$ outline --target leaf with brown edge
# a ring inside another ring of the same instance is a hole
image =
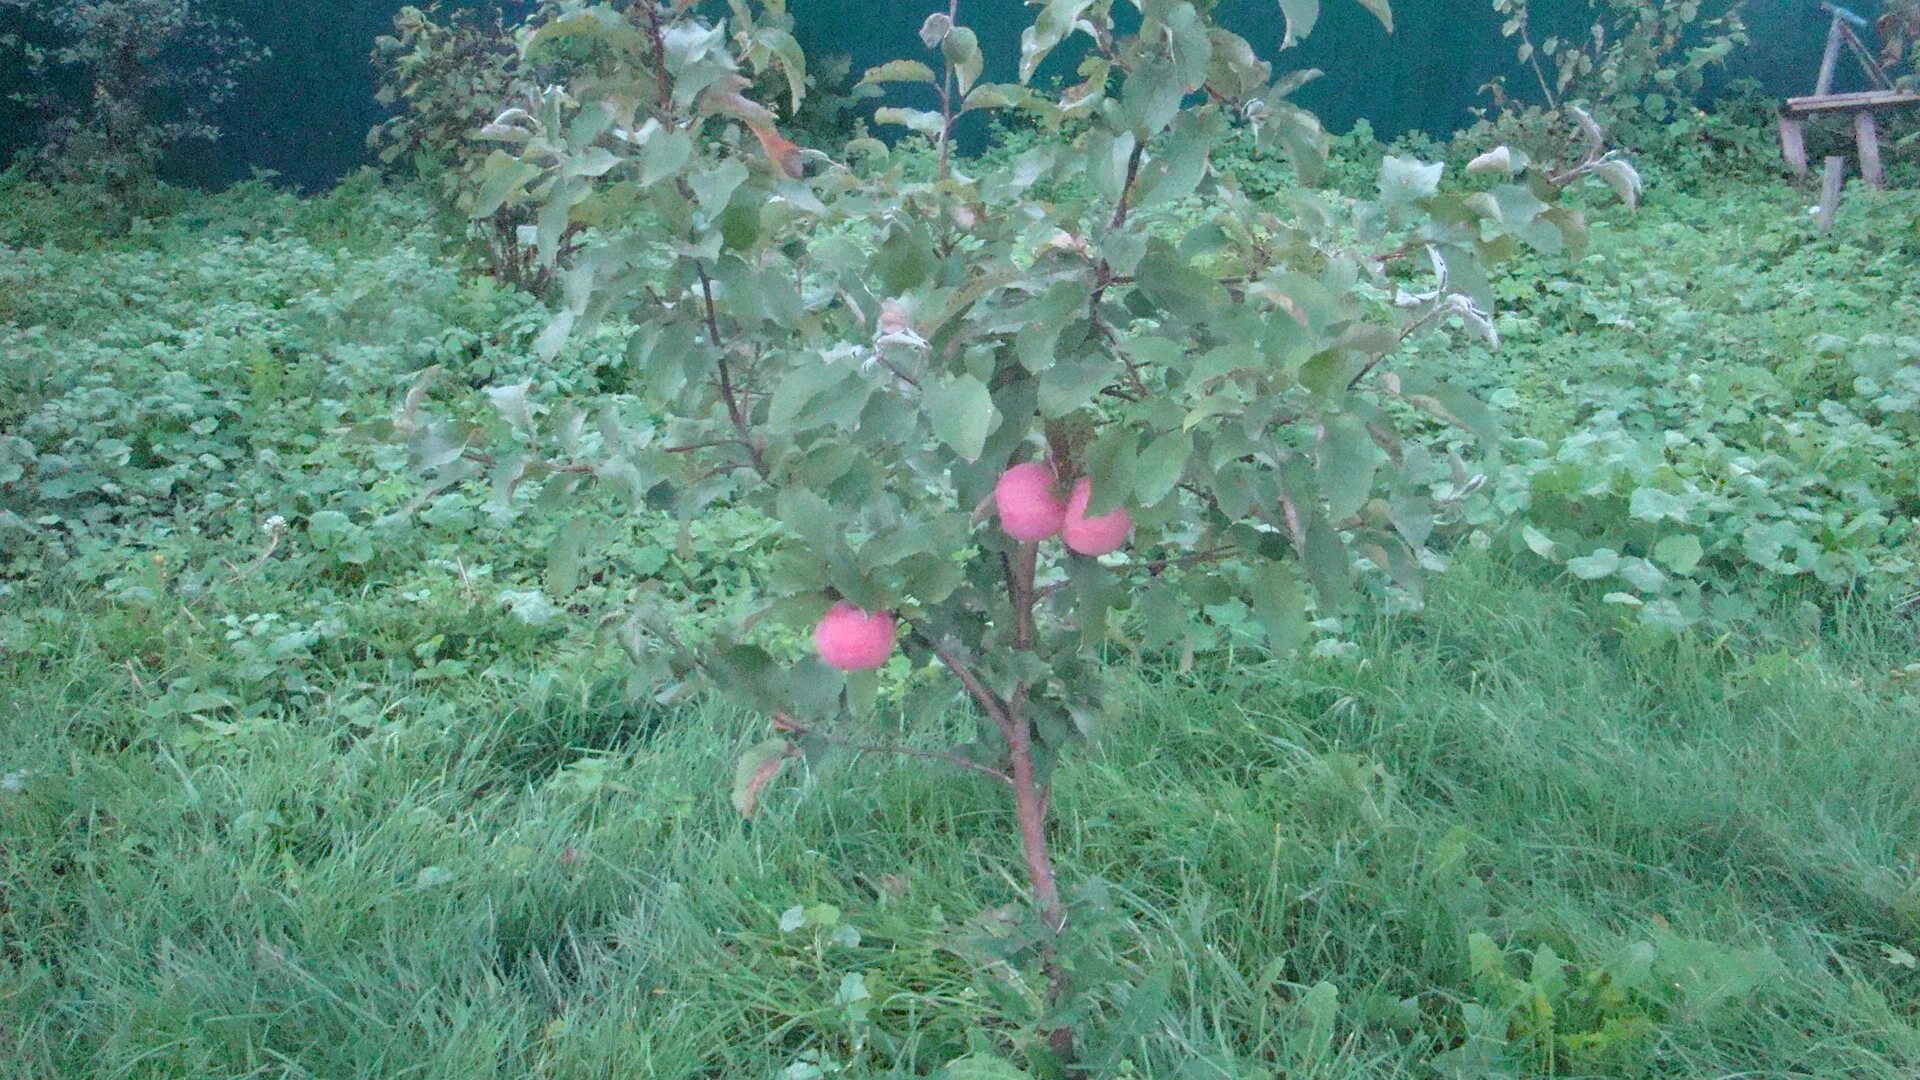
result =
[[[736,765],[731,801],[735,809],[744,817],[752,817],[757,809],[761,793],[780,773],[786,760],[796,753],[795,745],[783,738],[772,738],[755,745],[742,755]]]

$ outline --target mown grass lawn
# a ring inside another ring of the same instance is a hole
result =
[[[312,673],[324,689],[307,707],[229,731],[152,719],[153,687],[178,666],[209,662],[189,626],[147,624],[73,598],[39,597],[23,612],[29,639],[9,642],[0,724],[7,748],[4,1021],[16,1076],[770,1076],[810,1053],[908,1072],[943,1062],[1006,1010],[971,975],[966,936],[982,913],[1019,897],[997,800],[970,777],[915,763],[874,762],[778,791],[757,821],[738,821],[721,782],[755,723],[721,711],[644,715],[584,699],[579,677],[613,658],[581,656],[578,671],[534,673],[535,657],[454,683],[371,687]],[[1478,558],[1449,576],[1427,615],[1366,627],[1355,660],[1125,671],[1126,703],[1100,753],[1061,777],[1061,852],[1067,880],[1104,890],[1118,921],[1098,929],[1113,1005],[1094,1060],[1169,1075],[1426,1075],[1462,1008],[1492,1010],[1538,1038],[1465,1043],[1491,1067],[1540,1073],[1550,1038],[1592,1036],[1577,1074],[1904,1076],[1920,1064],[1914,971],[1917,709],[1911,624],[1845,612],[1827,627],[1777,625],[1763,648],[1625,638],[1548,582]],[[836,945],[828,927],[779,931],[783,911],[828,903],[859,937]],[[1469,935],[1485,934],[1509,953],[1502,975],[1472,968]],[[855,974],[871,998],[864,1020],[835,998]],[[1546,948],[1569,967],[1521,989]],[[1137,984],[1164,989],[1147,1012],[1126,1008]],[[1336,988],[1322,1017],[1311,987]]]
[[[15,534],[0,593],[0,1047],[0,1074],[23,1077],[727,1077],[920,1075],[1030,1025],[1040,990],[989,959],[1021,886],[1000,799],[970,776],[929,763],[867,758],[779,784],[750,823],[728,805],[732,762],[765,722],[716,708],[633,705],[618,648],[589,629],[623,573],[658,576],[724,600],[758,526],[726,519],[629,538],[570,609],[539,599],[545,535],[455,492],[421,506],[387,451],[343,438],[351,422],[389,412],[418,367],[456,360],[476,383],[518,371],[538,313],[459,274],[400,196],[353,191],[305,204],[255,191],[197,203],[178,222],[121,246],[58,254],[8,235],[6,432],[57,431],[87,490],[63,496],[45,549]],[[1056,797],[1063,878],[1078,891],[1074,975],[1094,999],[1083,1044],[1093,1076],[1920,1076],[1920,629],[1892,586],[1765,585],[1738,619],[1676,633],[1643,625],[1632,606],[1503,540],[1459,551],[1425,611],[1345,627],[1342,647],[1289,662],[1231,649],[1195,662],[1114,654],[1120,704],[1096,753],[1065,766]],[[1788,193],[1759,189],[1679,201],[1605,224],[1581,297],[1520,297],[1516,342],[1487,380],[1519,390],[1501,409],[1545,440],[1613,407],[1631,428],[1667,429],[1696,402],[1634,385],[1631,365],[1689,362],[1715,386],[1709,433],[1800,452],[1766,422],[1771,400],[1854,388],[1839,345],[1792,351],[1814,334],[1895,339],[1919,276],[1861,223],[1827,247],[1781,238]],[[1807,281],[1867,261],[1869,306]],[[1854,470],[1914,465],[1892,422]],[[617,386],[618,371],[584,353],[550,378]],[[908,735],[930,739],[943,721],[915,716]],[[1774,380],[1741,395],[1746,366]]]

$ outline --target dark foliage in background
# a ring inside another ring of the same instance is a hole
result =
[[[500,13],[453,9],[435,3],[423,9],[409,5],[396,14],[392,33],[377,38],[371,59],[379,82],[377,102],[395,112],[368,134],[368,145],[383,167],[409,172],[439,189],[443,200],[464,220],[480,185],[479,172],[490,148],[476,134],[505,110],[537,93],[541,72],[523,59],[512,33]],[[464,224],[469,245],[487,274],[532,292],[543,293],[551,286],[553,267],[537,266],[532,247],[518,241],[520,227],[531,224],[531,215],[506,207]]]
[[[0,12],[20,21],[24,30],[0,36],[0,47],[17,56],[32,82],[14,96],[43,124],[41,142],[21,155],[30,174],[52,182],[89,181],[104,191],[116,211],[131,214],[167,152],[181,143],[219,139],[214,113],[235,94],[239,73],[265,56],[230,20],[211,13],[193,0],[0,0]]]

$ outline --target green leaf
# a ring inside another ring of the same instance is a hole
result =
[[[1609,159],[1594,165],[1594,172],[1606,182],[1629,209],[1637,209],[1643,188],[1643,182],[1638,172],[1631,163],[1623,159]]]
[[[876,109],[874,115],[875,123],[902,126],[931,138],[939,138],[945,129],[945,119],[941,113],[928,111],[889,106]]]
[[[1450,383],[1436,381],[1421,388],[1444,412],[1447,417],[1475,436],[1486,449],[1498,448],[1501,434],[1501,426],[1490,409],[1474,395]],[[1414,385],[1414,380],[1408,380],[1408,386]]]
[[[350,518],[342,512],[330,510],[322,510],[311,513],[308,518],[307,528],[310,536],[316,545],[323,548],[330,547],[351,530]]]
[[[503,151],[495,150],[488,158],[483,168],[484,182],[475,197],[471,217],[484,218],[492,216],[511,198],[515,197],[525,185],[542,174],[542,170],[537,166],[517,160]]]
[[[1102,200],[1106,202],[1118,201],[1124,189],[1128,163],[1138,142],[1137,136],[1131,131],[1112,132],[1101,126],[1089,134],[1086,141],[1086,166],[1089,176]]]
[[[856,377],[849,365],[816,363],[799,366],[781,380],[774,390],[768,409],[767,426],[772,433],[784,435],[839,423],[843,424],[857,418],[857,410],[851,417],[840,410],[815,407],[816,401],[829,407],[846,402],[851,396],[863,404],[867,396],[862,387],[845,386]]]
[[[1658,488],[1643,486],[1635,490],[1630,500],[1629,513],[1635,519],[1652,522],[1667,520],[1684,523],[1688,520],[1688,503],[1678,496]]]
[[[1336,522],[1343,522],[1353,517],[1365,506],[1372,492],[1375,476],[1383,455],[1359,416],[1347,413],[1335,416],[1322,427],[1318,449],[1318,475],[1323,495],[1327,501],[1329,517]]]
[[[535,353],[543,360],[553,360],[568,341],[578,319],[577,313],[570,308],[562,308],[557,312],[534,342]]]
[[[799,110],[806,95],[807,73],[807,64],[804,50],[792,33],[783,29],[769,27],[762,30],[756,35],[757,43],[767,48],[778,61],[788,85],[790,104],[794,110]]]
[[[1324,170],[1328,151],[1328,140],[1323,127],[1313,114],[1286,101],[1268,102],[1267,112],[1258,120],[1256,128],[1256,146],[1260,153],[1269,153],[1277,148],[1286,154],[1302,179],[1309,183],[1316,183]]]
[[[1427,164],[1414,158],[1391,156],[1383,159],[1379,183],[1381,204],[1389,209],[1400,208],[1436,194],[1445,168],[1444,163]]]
[[[1119,507],[1135,489],[1138,460],[1138,437],[1132,430],[1117,426],[1111,428],[1085,452],[1085,472],[1092,482],[1091,494],[1086,511],[1088,517],[1102,516]]]
[[[1213,45],[1206,21],[1202,19],[1192,3],[1180,0],[1164,16],[1176,78],[1184,94],[1198,91],[1205,85],[1212,61]]]
[[[1185,91],[1171,62],[1157,58],[1147,58],[1138,63],[1124,80],[1121,94],[1122,116],[1137,140],[1143,143],[1153,139],[1168,126],[1179,112]]]
[[[689,183],[702,210],[711,217],[716,216],[727,206],[736,190],[749,178],[749,171],[737,158],[729,157],[713,170],[689,176]]]
[[[795,748],[784,738],[774,738],[761,742],[750,749],[737,761],[730,800],[736,811],[744,817],[752,817],[757,809],[761,793],[776,778]]]
[[[1020,307],[1016,314],[1023,324],[1016,336],[1015,351],[1023,366],[1030,372],[1038,373],[1046,371],[1055,362],[1055,351],[1062,333],[1073,319],[1083,314],[1090,296],[1090,289],[1085,283],[1077,281],[1061,281],[1056,283],[1042,296]]]
[[[1198,113],[1189,111],[1179,114],[1172,130],[1155,155],[1141,171],[1138,179],[1136,205],[1142,211],[1164,203],[1179,201],[1191,195],[1205,177],[1210,153],[1220,132],[1218,113]]]
[[[1351,558],[1338,530],[1317,515],[1306,527],[1306,541],[1303,562],[1308,575],[1323,603],[1323,611],[1331,612],[1343,610],[1349,606],[1354,596],[1351,578]]]
[[[1156,505],[1173,492],[1182,478],[1192,450],[1192,437],[1188,431],[1175,431],[1163,435],[1153,441],[1138,455],[1134,480],[1134,496],[1139,506],[1148,507]]]
[[[1278,563],[1267,563],[1255,569],[1249,598],[1254,611],[1266,630],[1271,648],[1277,654],[1288,654],[1300,647],[1307,640],[1310,630],[1306,609],[1307,597],[1301,583],[1287,567]]]
[[[928,15],[919,32],[919,36],[926,49],[933,49],[939,46],[954,29],[953,16],[937,11]]]
[[[1039,67],[1056,47],[1074,30],[1075,25],[1087,8],[1092,6],[1093,0],[1047,0],[1044,8],[1033,24],[1023,32],[1021,42],[1020,81],[1024,84],[1030,82]]]
[[[859,82],[858,86],[892,83],[914,83],[935,84],[936,75],[929,65],[914,59],[896,59],[868,70]]]
[[[1207,326],[1219,321],[1220,313],[1230,304],[1225,291],[1213,277],[1193,267],[1170,246],[1156,239],[1150,246],[1137,271],[1140,294],[1176,319],[1198,326]]]
[[[1630,585],[1644,593],[1656,593],[1664,591],[1670,579],[1651,562],[1638,557],[1622,559],[1618,572],[1619,576]]]
[[[937,1080],[1031,1080],[1031,1075],[1000,1056],[984,1053],[974,1053],[955,1060],[934,1074]]]
[[[1691,574],[1698,566],[1703,556],[1703,547],[1699,537],[1690,534],[1665,537],[1654,546],[1653,557],[1676,573],[1683,575]]]
[[[981,83],[968,94],[961,110],[963,113],[981,110],[1020,108],[1041,116],[1058,116],[1058,107],[1036,92],[1017,84]],[[1001,178],[990,175],[981,179],[990,184]],[[1054,148],[1042,148],[1049,152]]]
[[[1568,560],[1567,565],[1569,571],[1577,578],[1590,581],[1607,577],[1618,571],[1621,565],[1621,557],[1617,551],[1607,548],[1601,548],[1587,556]]]
[[[1285,34],[1281,48],[1287,48],[1310,35],[1318,21],[1321,7],[1320,0],[1279,0],[1279,5],[1285,20]]]
[[[1139,645],[1149,651],[1167,648],[1187,633],[1190,625],[1190,615],[1179,588],[1165,576],[1159,576],[1148,582],[1135,603],[1133,610],[1139,621],[1141,635]]]
[[[637,156],[639,171],[638,182],[643,186],[651,186],[680,173],[692,159],[694,147],[692,135],[686,131],[663,132],[656,133],[647,140]]]
[[[841,514],[816,492],[805,488],[789,487],[781,490],[776,498],[776,511],[781,521],[797,536],[817,552],[830,552],[839,546],[843,532],[843,519]]]
[[[890,295],[899,295],[911,291],[926,279],[932,268],[933,254],[921,238],[905,228],[892,228],[872,259],[872,270],[879,276],[882,288]]]
[[[988,388],[971,374],[930,384],[926,389],[925,402],[934,433],[968,464],[978,460],[988,437],[998,422],[999,417]]]
[[[549,550],[544,583],[548,594],[555,599],[565,598],[579,587],[581,567],[587,548],[594,538],[595,529],[587,518],[575,518],[560,528]]]
[[[524,49],[529,52],[550,41],[578,37],[595,37],[618,38],[628,27],[611,8],[597,7],[581,12],[554,19],[541,25],[527,40]]]
[[[1111,363],[1095,360],[1077,360],[1056,363],[1041,376],[1038,394],[1038,405],[1043,416],[1052,419],[1064,417],[1085,407],[1112,382],[1116,374]]]

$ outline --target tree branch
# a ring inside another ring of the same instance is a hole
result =
[[[1038,546],[1036,542],[1020,543],[1017,553],[1007,566],[1009,596],[1015,615],[1015,632],[1014,649],[1021,651],[1032,651],[1036,635],[1034,608],[1037,597],[1034,588]]]
[[[715,349],[720,390],[731,422],[752,460],[754,469],[765,479],[769,474],[762,449],[755,440],[732,377],[731,370],[721,338],[711,279],[703,265],[696,261],[695,266],[701,286],[704,301],[705,319],[711,343]]]
[[[904,382],[917,390],[922,388],[921,382],[903,369],[886,355],[884,347],[876,347],[875,356],[879,363]]]
[[[1237,548],[1230,545],[1176,557],[1164,558],[1140,564],[1140,568],[1152,576],[1159,576],[1170,569],[1184,569],[1228,558],[1237,553]]]
[[[652,47],[657,79],[657,91],[662,124],[669,131],[673,131],[677,126],[672,113],[672,83],[666,60],[666,50],[659,12],[659,0],[649,0],[643,6],[649,21],[648,31]]]
[[[1123,187],[1116,204],[1115,212],[1110,223],[1110,229],[1119,229],[1126,224],[1131,208],[1130,200],[1144,158],[1145,142],[1136,142],[1128,161]]]
[[[858,753],[876,753],[943,762],[993,779],[1008,785],[1013,784],[1013,778],[1008,774],[950,752],[924,750],[896,745],[884,746],[860,743],[800,723],[784,712],[775,712],[772,717],[775,728],[783,733],[815,737]]]
[[[1001,729],[1011,743],[1014,733],[1014,724],[1006,704],[985,685],[965,662],[945,645],[934,641],[917,629],[913,632],[932,650],[935,655],[959,680],[976,702]]]
[[[938,177],[943,184],[950,176],[950,154],[953,128],[957,118],[954,111],[954,97],[957,91],[955,72],[951,60],[947,60],[943,49],[944,79],[938,88],[943,118],[939,149]],[[950,0],[948,11],[949,33],[957,26],[958,12],[958,0]]]

